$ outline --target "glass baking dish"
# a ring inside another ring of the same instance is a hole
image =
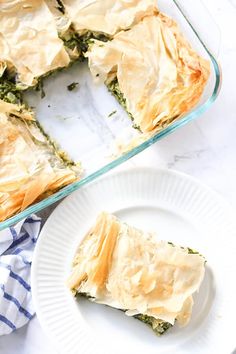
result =
[[[56,202],[122,163],[200,115],[211,106],[219,93],[221,80],[221,72],[216,59],[220,38],[218,29],[212,18],[200,1],[190,0],[158,0],[159,9],[176,20],[182,31],[195,49],[211,62],[211,73],[209,81],[201,100],[195,108],[185,116],[166,127],[151,137],[125,152],[120,153],[113,149],[117,146],[117,141],[128,143],[139,133],[132,127],[132,123],[126,113],[109,93],[104,85],[95,85],[89,73],[86,63],[77,63],[66,70],[54,74],[44,81],[44,88],[46,95],[42,100],[39,93],[28,93],[26,98],[30,105],[35,107],[37,117],[44,129],[74,161],[81,161],[84,171],[82,179],[63,188],[59,191],[45,199],[32,205],[23,211],[0,223],[0,230],[12,225],[31,214],[39,211]],[[67,91],[67,86],[73,82],[79,82],[78,87],[72,91]]]

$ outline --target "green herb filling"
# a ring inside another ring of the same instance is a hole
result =
[[[73,51],[77,51],[78,55],[83,57],[79,58],[84,60],[84,55],[88,50],[94,39],[104,42],[108,41],[110,39],[107,35],[100,33],[96,32],[88,31],[81,35],[77,34],[71,27],[71,29],[67,34],[67,35],[61,38],[63,40],[64,44],[68,49]]]
[[[132,115],[127,109],[127,103],[125,98],[123,94],[120,90],[119,85],[117,78],[111,81],[111,82],[107,84],[107,89],[108,87],[109,92],[111,92],[114,97],[115,95],[115,97],[128,114],[133,122],[134,119]]]
[[[155,333],[156,334],[159,336],[165,333],[168,329],[172,327],[172,324],[169,323],[155,318],[151,316],[140,314],[133,316],[134,318],[139,320],[144,323],[150,326]],[[75,290],[72,292],[74,293],[76,297],[84,297],[92,301],[95,299],[88,294],[86,293],[80,293]],[[119,310],[123,312],[125,311],[123,310]]]
[[[165,333],[168,329],[172,327],[172,324],[169,323],[161,320],[159,320],[151,316],[140,314],[136,315],[133,317],[135,318],[150,326],[155,333],[159,336]]]
[[[22,93],[20,89],[17,88],[16,84],[6,78],[2,77],[1,79],[0,77],[0,99],[5,101],[9,103],[17,104],[21,104],[23,101]]]

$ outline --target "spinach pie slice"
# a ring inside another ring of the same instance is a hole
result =
[[[190,110],[198,103],[208,79],[210,71],[210,64],[195,52],[180,31],[177,25],[172,19],[161,13],[145,17],[130,29],[116,34],[111,41],[105,43],[95,40],[87,54],[90,70],[96,81],[104,82],[133,119],[135,127],[145,133],[153,132],[164,127]]]
[[[79,179],[79,168],[68,163],[65,160],[56,149],[54,145],[43,132],[39,125],[34,118],[33,113],[21,106],[13,104],[0,100],[0,132],[1,130],[0,142],[0,222],[21,211],[34,202],[36,202],[55,192],[64,186]]]
[[[73,269],[67,284],[75,296],[80,294],[97,303],[106,305],[124,311],[126,315],[132,316],[149,325],[159,336],[177,322],[181,327],[187,325],[190,319],[193,305],[193,294],[199,289],[205,273],[205,258],[187,248],[174,245],[165,241],[158,240],[154,234],[141,231],[118,220],[115,216],[105,213],[100,213],[95,224],[84,238],[73,261]]]

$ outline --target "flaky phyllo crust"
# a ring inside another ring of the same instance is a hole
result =
[[[78,171],[74,172],[72,168],[66,166],[62,159],[55,151],[53,147],[42,133],[34,119],[32,112],[26,110],[22,107],[12,104],[0,100],[0,167],[0,221],[5,219],[24,209],[34,202],[56,191],[61,187],[76,180]]]
[[[180,31],[177,25],[172,19],[161,13],[146,17],[127,31],[122,31],[115,35],[112,41],[105,43],[96,40],[87,55],[89,59],[89,66],[95,80],[105,82],[108,86],[113,80],[117,80],[119,88],[125,102],[127,111],[132,115],[135,125],[143,132],[151,132],[160,127],[183,115],[196,105],[202,94],[210,73],[209,62],[199,56],[192,48]]]
[[[186,325],[189,321],[191,316],[193,301],[192,295],[198,290],[203,279],[205,270],[204,265],[204,258],[198,254],[189,254],[188,249],[183,248],[158,239],[154,234],[141,231],[120,221],[114,216],[103,212],[97,219],[95,224],[88,233],[81,244],[74,259],[72,273],[68,280],[68,286],[75,293],[83,293],[98,303],[104,304],[125,311],[126,315],[131,316],[139,314],[147,315],[172,324],[177,320],[180,325]]]

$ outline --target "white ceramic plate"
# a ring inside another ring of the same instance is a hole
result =
[[[32,281],[33,297],[38,317],[44,329],[62,354],[135,353],[159,354],[163,353],[230,354],[236,344],[236,338],[234,334],[235,322],[235,294],[234,290],[236,263],[236,239],[234,233],[235,228],[232,209],[218,195],[189,176],[168,170],[160,170],[138,168],[112,174],[97,180],[71,195],[58,206],[48,220],[43,229],[35,251],[32,270]],[[157,337],[145,324],[126,316],[122,312],[84,300],[79,303],[75,301],[65,286],[65,282],[70,272],[72,259],[78,245],[98,214],[102,209],[114,213],[123,220],[135,226],[150,231],[157,231],[160,238],[199,250],[207,259],[206,276],[199,292],[196,296],[191,322],[187,327],[182,329],[175,325],[165,336]]]

